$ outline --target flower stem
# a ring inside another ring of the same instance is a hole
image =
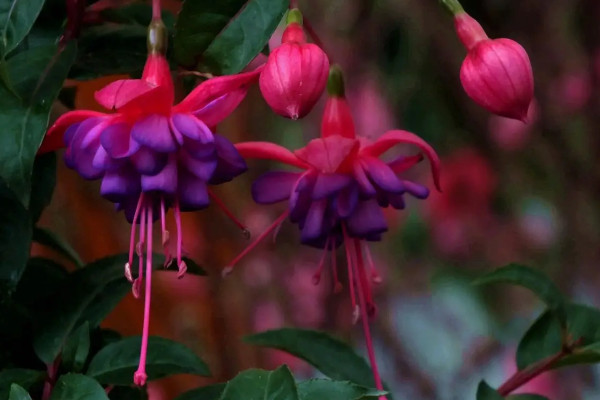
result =
[[[458,0],[439,0],[448,10],[448,11],[454,15],[465,12],[462,6],[459,2]]]
[[[160,0],[153,0],[152,3],[152,18],[155,20],[160,20],[161,18],[161,5]]]

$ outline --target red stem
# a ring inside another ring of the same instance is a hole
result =
[[[85,2],[82,0],[66,0],[67,17],[67,21],[65,29],[60,41],[61,46],[64,46],[69,40],[78,38],[80,34],[85,8]]]
[[[47,378],[44,384],[43,392],[42,396],[42,400],[47,400],[50,398],[54,385],[56,382],[56,376],[60,363],[61,356],[58,356],[53,363],[47,365]]]
[[[161,7],[160,0],[153,0],[152,3],[152,16],[154,20],[160,20],[161,18]]]

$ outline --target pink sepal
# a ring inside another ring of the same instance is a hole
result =
[[[242,143],[234,144],[239,153],[245,158],[264,159],[278,161],[293,166],[304,169],[311,167],[302,161],[293,153],[284,147],[268,142],[244,142]]]
[[[64,134],[67,128],[72,125],[83,121],[88,118],[104,116],[107,114],[94,111],[86,110],[77,110],[68,112],[60,116],[48,130],[40,147],[37,154],[42,154],[54,151],[65,146],[63,139]]]

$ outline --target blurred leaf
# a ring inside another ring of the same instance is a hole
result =
[[[83,266],[83,262],[75,250],[62,238],[55,233],[47,229],[40,227],[35,227],[33,231],[33,241],[48,247],[52,249],[72,262],[78,267]]]
[[[62,363],[69,371],[76,372],[80,372],[83,368],[90,349],[90,334],[89,325],[86,321],[78,328],[73,332],[66,342],[62,354]]]
[[[500,395],[497,391],[488,385],[485,381],[481,381],[478,387],[476,397],[477,400],[502,400],[505,398]]]
[[[148,395],[145,388],[136,387],[116,386],[115,385],[108,395],[110,400],[148,400]]]
[[[305,360],[327,376],[335,380],[348,380],[363,386],[370,387],[374,385],[371,369],[363,358],[356,354],[352,348],[343,342],[322,332],[289,328],[267,331],[245,337],[244,341],[251,344],[283,350]]]
[[[108,8],[101,11],[102,18],[106,21],[128,24],[137,24],[144,27],[147,27],[151,21],[152,17],[152,8],[150,4],[136,3],[127,4],[120,7],[112,8]],[[162,13],[162,19],[166,27],[170,30],[174,24],[174,17],[171,12],[163,10]]]
[[[47,126],[50,108],[59,91],[75,57],[77,51],[75,41],[60,50],[55,45],[31,49],[17,54],[9,59],[6,64],[11,85],[19,93],[20,98],[5,88],[0,86],[0,125],[2,125],[4,134],[0,136],[0,176],[24,206],[28,207],[31,188],[32,170],[36,153],[41,143]]]
[[[563,308],[565,301],[564,297],[556,286],[544,273],[539,270],[517,264],[510,264],[493,271],[484,276],[477,279],[474,283],[480,285],[494,283],[509,283],[524,287],[530,290],[546,303],[549,308],[558,312],[559,320],[564,320],[564,312]]]
[[[54,386],[50,400],[109,400],[104,388],[97,382],[93,379],[81,374],[67,374],[60,377],[60,378]]]
[[[240,10],[248,0],[223,0],[215,2],[210,2],[191,0],[184,1],[176,22],[175,28],[174,43],[173,42],[175,58],[178,63],[188,67],[193,67],[210,44]]]
[[[517,395],[512,395],[508,397],[507,396],[507,400],[549,400],[545,397],[540,395],[534,394],[519,394]]]
[[[30,199],[30,211],[32,222],[37,223],[44,209],[50,204],[54,190],[56,179],[56,153],[48,153],[37,157],[34,162],[32,174],[32,185]]]
[[[383,395],[387,394],[387,392],[363,387],[347,381],[334,381],[326,379],[312,379],[298,383],[298,392],[301,400],[320,400],[324,399],[331,400],[358,400],[372,398],[378,398]]]
[[[27,391],[23,388],[17,384],[12,384],[11,386],[9,398],[8,400],[31,400],[31,397]]]
[[[597,344],[600,340],[600,310],[580,304],[570,303],[565,306],[566,318],[566,329],[571,341],[580,341],[573,355],[566,356],[553,367],[557,368],[568,365],[596,362],[600,359]],[[560,352],[563,345],[562,340],[564,336],[557,318],[547,310],[534,323],[525,334],[517,349],[517,365],[519,369],[525,368],[529,365]]]
[[[1,2],[0,11],[0,58],[3,58],[23,40],[32,27],[44,4],[44,0],[30,0],[26,1],[18,0],[5,0]]]
[[[218,384],[210,385],[191,390],[182,394],[173,400],[218,400],[226,387],[226,383],[220,383]]]
[[[123,385],[131,384],[133,375],[137,368],[140,356],[141,336],[126,338],[105,347],[96,354],[90,364],[86,374],[104,384]],[[163,338],[154,336],[149,338],[146,368],[149,380],[158,379],[172,374],[187,373],[208,376],[210,372],[207,365],[191,350],[179,343]]]
[[[296,385],[293,377],[287,366],[283,365],[274,371],[269,371],[254,369],[244,371],[228,382],[219,400],[299,400]]]
[[[208,65],[215,74],[232,74],[239,73],[265,46],[281,20],[289,5],[289,0],[249,0],[246,5],[227,25],[210,44],[204,53],[202,63]]]
[[[27,369],[5,369],[0,372],[0,399],[4,399],[8,398],[10,393],[12,384],[17,384],[27,390],[36,383],[42,381],[46,374],[44,371],[40,371]]]
[[[32,257],[27,261],[27,266],[13,296],[15,302],[32,310],[46,304],[49,299],[57,290],[67,276],[67,272],[61,265],[50,259],[38,257]],[[47,311],[44,308],[43,312]]]

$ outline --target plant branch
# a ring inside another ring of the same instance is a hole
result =
[[[458,0],[438,0],[454,15],[465,12],[462,6],[459,2]]]

